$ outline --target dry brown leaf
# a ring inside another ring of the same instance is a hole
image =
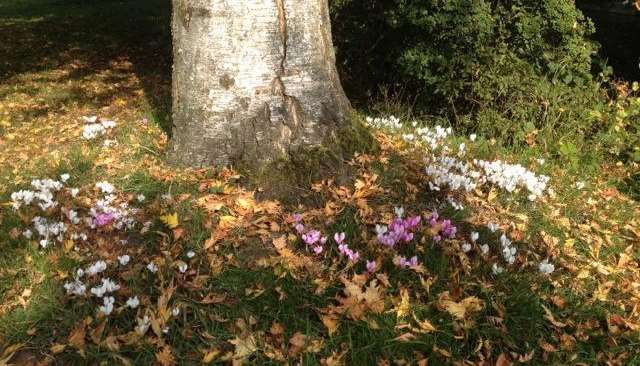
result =
[[[167,345],[165,345],[160,352],[157,352],[155,356],[157,361],[163,366],[171,366],[175,364],[175,359],[173,355],[171,347]]]

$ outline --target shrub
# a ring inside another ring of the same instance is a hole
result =
[[[605,143],[603,134],[609,131],[609,124],[597,123],[591,116],[591,110],[606,111],[608,100],[606,91],[602,86],[608,75],[606,69],[592,61],[598,46],[588,38],[594,33],[593,24],[568,0],[332,0],[331,8],[339,62],[346,90],[355,101],[369,101],[380,95],[379,88],[387,88],[397,93],[404,92],[406,101],[411,102],[419,113],[449,118],[458,130],[480,132],[495,138],[508,145],[543,145],[545,150],[564,156],[575,163],[575,157],[588,143],[591,150],[605,149],[611,151],[611,146],[592,145],[593,138]]]

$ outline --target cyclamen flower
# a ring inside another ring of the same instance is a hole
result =
[[[489,253],[489,246],[486,244],[484,244],[480,246],[481,252],[486,255],[487,254]]]
[[[90,276],[96,275],[97,274],[106,270],[107,266],[106,262],[100,260],[94,263],[86,269],[86,273]]]
[[[102,285],[99,287],[95,287],[91,289],[91,293],[98,297],[102,297],[106,293],[117,291],[121,287],[108,278],[103,278],[102,281]]]
[[[299,223],[295,225],[295,228],[298,233],[301,234],[305,231],[305,228],[303,224]]]
[[[103,182],[97,182],[95,186],[101,190],[103,194],[110,194],[114,192],[115,188],[113,185],[106,181],[101,181]]]
[[[404,208],[402,207],[395,207],[394,210],[396,217],[401,218],[404,216]]]
[[[554,272],[555,268],[555,267],[553,264],[549,263],[548,259],[544,259],[539,265],[539,270],[542,274],[549,275]]]
[[[400,267],[404,267],[409,268],[418,266],[418,260],[417,256],[413,256],[408,260],[404,257],[400,257],[399,260],[398,264]]]
[[[63,183],[67,183],[66,182],[70,177],[71,176],[67,173],[65,173],[61,175],[60,178]]]
[[[118,256],[118,260],[120,264],[120,265],[124,266],[129,263],[130,259],[130,256],[128,255],[124,255],[122,256]]]
[[[133,296],[135,297],[129,298],[126,302],[126,306],[132,309],[134,309],[138,307],[140,302],[137,296]]]
[[[461,248],[464,253],[468,253],[472,248],[471,244],[464,242],[461,247]]]
[[[301,222],[302,218],[301,214],[297,213],[296,212],[293,216],[293,218],[294,222],[299,223]]]
[[[72,282],[68,282],[64,284],[64,287],[69,295],[72,294],[78,296],[82,296],[84,295],[86,291],[86,287],[82,281],[81,283],[81,281],[77,279]]]
[[[185,273],[187,271],[188,267],[189,266],[185,263],[180,263],[182,264],[179,264],[178,268],[180,272],[181,273]]]
[[[188,251],[190,252],[186,252],[188,253],[186,254],[189,259],[190,257],[190,259],[194,257],[196,253],[192,250]]]
[[[479,233],[477,232],[472,232],[470,236],[471,241],[475,243],[479,238]]]
[[[367,272],[372,273],[376,271],[376,269],[377,265],[375,261],[368,261],[367,259],[366,264],[366,268]]]
[[[143,194],[138,194],[136,197],[137,201],[140,202],[140,203],[145,201],[146,199],[145,195]]]
[[[94,222],[97,227],[103,227],[108,225],[114,222],[115,218],[113,214],[111,213],[98,213],[94,218]]]
[[[304,242],[308,245],[312,245],[319,241],[321,236],[321,233],[317,230],[311,230],[301,236]]]
[[[488,223],[487,226],[491,232],[494,232],[499,228],[498,224],[492,223]]]
[[[112,297],[106,297],[102,300],[104,305],[99,307],[99,311],[101,311],[106,316],[110,315],[113,310],[113,305],[115,301],[116,300]]]
[[[150,272],[155,273],[158,271],[158,268],[156,264],[152,262],[150,262],[146,267]]]
[[[175,317],[179,315],[180,313],[180,309],[178,307],[174,307],[172,310],[172,315]]]
[[[412,231],[417,228],[421,220],[421,216],[415,216],[404,219],[397,217],[392,221],[388,227],[384,226],[376,225],[377,238],[380,243],[386,246],[393,248],[397,243],[402,242],[408,243],[415,237]]]
[[[345,233],[343,232],[339,233],[335,233],[334,235],[334,239],[335,241],[338,245],[343,244],[343,243],[345,239]]]
[[[498,275],[504,272],[504,268],[503,268],[495,263],[494,263],[492,267],[492,272],[493,270],[494,275]]]

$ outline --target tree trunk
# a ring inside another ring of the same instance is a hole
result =
[[[169,158],[177,163],[190,166],[225,165],[243,161],[253,165],[283,156],[300,147],[318,145],[349,118],[350,104],[345,96],[336,70],[327,0],[173,0],[173,17],[172,22],[174,57],[173,80],[173,117],[174,127]]]

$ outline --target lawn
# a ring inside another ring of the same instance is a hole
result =
[[[165,164],[164,155],[170,136],[171,51],[168,1],[5,0],[0,5],[0,282],[0,365],[295,364],[314,365],[581,364],[640,365],[640,186],[638,165],[605,159],[584,169],[536,146],[514,149],[499,144],[490,136],[463,136],[408,117],[367,119],[362,110],[337,144],[349,153],[316,152],[291,163],[279,162],[263,173],[254,175],[233,168],[179,169]],[[496,162],[490,170],[476,161]],[[465,169],[450,166],[452,158]]]

